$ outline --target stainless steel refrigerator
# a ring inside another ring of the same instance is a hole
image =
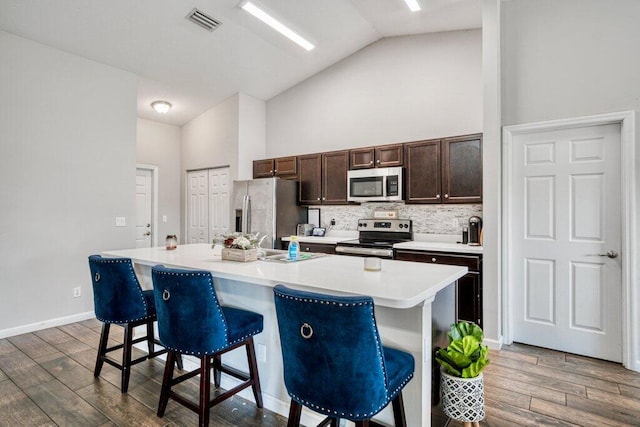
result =
[[[306,209],[297,205],[297,182],[278,178],[265,178],[253,180],[233,182],[233,206],[235,214],[235,231],[265,234],[267,235],[261,247],[281,249],[281,238],[296,234],[297,224],[307,222],[307,216]]]

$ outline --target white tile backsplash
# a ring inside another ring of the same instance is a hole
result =
[[[344,230],[355,231],[357,227],[357,219],[372,218],[375,209],[398,209],[400,218],[413,220],[414,233],[453,235],[461,235],[463,225],[468,225],[468,219],[472,216],[482,217],[482,204],[434,204],[424,205],[382,202],[382,203],[370,202],[359,205],[337,206],[320,206],[321,212],[320,216],[323,226],[329,228],[331,219],[335,219],[336,223],[332,230]],[[457,218],[458,226],[453,223]]]

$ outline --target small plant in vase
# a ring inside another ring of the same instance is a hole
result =
[[[213,241],[212,247],[216,247],[216,244],[221,244],[224,246],[221,254],[223,260],[239,261],[244,262],[257,260],[257,248],[259,248],[266,235],[260,237],[258,233],[254,234],[248,233],[230,233],[216,237]]]
[[[442,348],[438,350],[435,357],[437,362],[442,366],[441,384],[442,388],[442,406],[444,414],[453,419],[464,422],[465,426],[478,425],[485,415],[484,405],[483,370],[489,363],[487,346],[483,344],[483,332],[481,328],[473,323],[463,321],[452,325],[448,334],[449,344],[447,348]]]

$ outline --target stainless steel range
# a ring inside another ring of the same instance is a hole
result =
[[[359,233],[358,239],[339,242],[336,247],[335,252],[339,254],[357,256],[372,256],[390,259],[393,259],[393,244],[413,240],[412,220],[392,219],[359,219],[357,229]]]

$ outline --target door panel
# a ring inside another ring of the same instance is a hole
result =
[[[136,169],[136,248],[151,247],[152,243],[152,174],[151,170],[145,169]]]
[[[195,171],[187,173],[188,189],[188,243],[202,243],[209,242],[208,229],[208,171]]]
[[[230,231],[230,189],[229,168],[224,168],[220,169],[214,169],[209,171],[209,209],[210,215],[209,220],[210,240],[214,236],[226,234]]]
[[[622,357],[621,259],[599,255],[611,250],[621,251],[621,232],[620,126],[615,124],[530,133],[514,136],[511,156],[510,222],[512,255],[510,266],[513,288],[513,340],[520,342],[620,362]]]

